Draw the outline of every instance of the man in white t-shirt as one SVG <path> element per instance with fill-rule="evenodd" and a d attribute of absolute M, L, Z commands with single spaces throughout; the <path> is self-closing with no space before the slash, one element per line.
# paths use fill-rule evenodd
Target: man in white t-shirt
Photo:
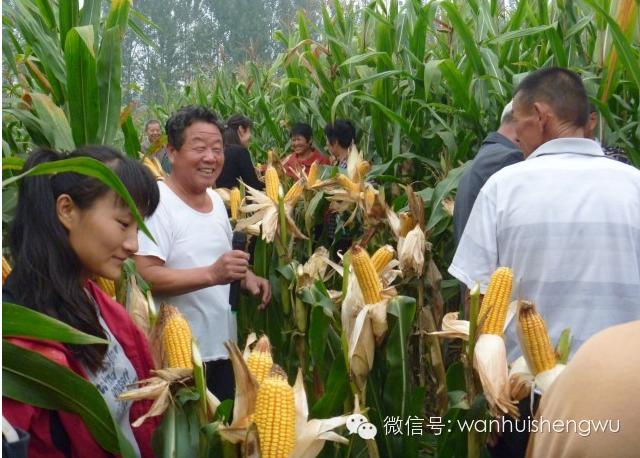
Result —
<path fill-rule="evenodd" d="M 202 357 L 205 362 L 208 388 L 221 399 L 233 399 L 234 383 L 232 367 L 223 344 L 227 339 L 236 340 L 236 320 L 229 303 L 230 282 L 240 281 L 243 288 L 261 299 L 260 308 L 264 308 L 271 298 L 271 290 L 268 280 L 255 276 L 248 267 L 249 255 L 242 251 L 232 249 L 232 231 L 223 202 L 211 188 L 222 170 L 224 161 L 222 127 L 214 113 L 201 106 L 186 106 L 175 113 L 167 122 L 168 148 L 169 158 L 173 166 L 171 175 L 163 182 L 159 182 L 160 202 L 157 211 L 146 222 L 157 243 L 154 243 L 139 231 L 139 250 L 135 257 L 137 268 L 145 280 L 149 282 L 158 301 L 164 301 L 178 307 L 187 319 L 198 342 Z"/>
<path fill-rule="evenodd" d="M 484 294 L 491 272 L 500 265 L 512 267 L 515 279 L 514 296 L 535 301 L 542 316 L 546 321 L 551 338 L 555 342 L 564 328 L 569 327 L 573 338 L 572 353 L 591 336 L 609 326 L 640 319 L 640 170 L 606 158 L 598 143 L 583 137 L 589 113 L 587 96 L 580 77 L 567 69 L 549 68 L 530 73 L 520 84 L 513 99 L 517 138 L 527 160 L 502 169 L 490 178 L 479 194 L 449 270 L 452 275 L 470 287 L 478 280 Z M 507 350 L 511 361 L 520 354 L 513 321 L 506 332 Z"/>

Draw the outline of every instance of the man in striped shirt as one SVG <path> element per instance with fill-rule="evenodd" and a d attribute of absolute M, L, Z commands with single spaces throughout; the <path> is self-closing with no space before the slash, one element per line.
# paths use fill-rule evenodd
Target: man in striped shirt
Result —
<path fill-rule="evenodd" d="M 527 160 L 502 169 L 490 178 L 479 194 L 449 270 L 451 274 L 469 287 L 478 281 L 484 294 L 491 274 L 498 266 L 511 266 L 515 276 L 514 298 L 520 297 L 535 301 L 548 326 L 551 339 L 556 341 L 564 327 L 570 327 L 573 338 L 572 353 L 593 334 L 607 327 L 640 318 L 640 170 L 606 158 L 598 143 L 584 137 L 589 112 L 587 95 L 578 75 L 565 69 L 549 68 L 530 73 L 517 87 L 514 99 L 514 112 L 517 138 Z M 513 321 L 507 330 L 506 341 L 509 360 L 513 361 L 520 353 Z"/>

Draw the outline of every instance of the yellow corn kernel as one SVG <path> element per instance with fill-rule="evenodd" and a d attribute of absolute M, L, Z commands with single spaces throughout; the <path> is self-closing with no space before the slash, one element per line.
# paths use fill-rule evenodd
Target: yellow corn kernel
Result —
<path fill-rule="evenodd" d="M 400 236 L 405 238 L 411 230 L 415 228 L 416 224 L 415 220 L 411 214 L 407 212 L 404 212 L 399 214 L 400 224 Z"/>
<path fill-rule="evenodd" d="M 478 322 L 482 324 L 482 333 L 502 336 L 508 308 L 512 292 L 513 276 L 512 270 L 507 267 L 499 267 L 491 276 L 487 291 L 482 302 L 481 308 L 479 313 Z"/>
<path fill-rule="evenodd" d="M 277 203 L 279 199 L 280 181 L 276 169 L 272 166 L 268 166 L 265 175 L 265 187 L 267 196 L 272 200 Z"/>
<path fill-rule="evenodd" d="M 248 357 L 246 362 L 249 370 L 259 383 L 261 384 L 268 375 L 273 365 L 273 361 L 271 351 L 271 346 L 268 337 L 264 334 L 258 341 Z"/>
<path fill-rule="evenodd" d="M 394 248 L 390 245 L 386 245 L 381 247 L 371 256 L 371 260 L 377 273 L 380 273 L 394 257 L 395 252 Z"/>
<path fill-rule="evenodd" d="M 288 458 L 295 445 L 295 425 L 296 415 L 294 391 L 287 381 L 286 374 L 279 366 L 274 365 L 268 377 L 261 383 L 257 393 L 256 400 L 254 419 L 259 435 L 261 457 L 266 458 Z"/>
<path fill-rule="evenodd" d="M 302 180 L 298 180 L 292 185 L 284 197 L 284 202 L 292 205 L 296 205 L 295 204 L 302 194 L 304 187 Z"/>
<path fill-rule="evenodd" d="M 239 210 L 240 206 L 241 198 L 240 190 L 235 186 L 230 192 L 230 199 L 229 203 L 231 215 L 231 220 L 236 221 L 239 215 Z"/>
<path fill-rule="evenodd" d="M 351 262 L 364 298 L 365 304 L 373 304 L 382 301 L 381 291 L 382 289 L 382 284 L 371 259 L 365 249 L 357 245 L 352 250 L 352 257 Z"/>
<path fill-rule="evenodd" d="M 162 339 L 164 350 L 169 368 L 193 368 L 192 357 L 192 333 L 188 323 L 176 307 L 166 306 L 163 310 L 165 314 L 164 320 L 166 320 L 164 325 Z"/>
<path fill-rule="evenodd" d="M 350 178 L 343 174 L 339 174 L 336 178 L 337 183 L 346 190 L 351 193 L 360 193 L 360 187 L 359 183 L 354 183 Z"/>
<path fill-rule="evenodd" d="M 100 289 L 106 293 L 111 297 L 116 297 L 115 282 L 112 280 L 108 279 L 101 276 L 96 277 L 96 282 Z"/>
<path fill-rule="evenodd" d="M 307 185 L 310 187 L 314 185 L 317 181 L 318 177 L 319 167 L 318 161 L 314 161 L 310 167 L 308 176 L 307 177 Z"/>
<path fill-rule="evenodd" d="M 4 285 L 6 279 L 12 270 L 10 265 L 4 256 L 2 256 L 2 284 Z"/>
<path fill-rule="evenodd" d="M 355 172 L 354 177 L 354 181 L 357 182 L 363 180 L 366 175 L 369 171 L 371 167 L 369 162 L 367 161 L 361 161 L 357 163 Z"/>
<path fill-rule="evenodd" d="M 534 302 L 523 301 L 520 307 L 518 319 L 521 330 L 521 344 L 525 358 L 530 368 L 534 375 L 552 369 L 556 364 L 556 359 L 554 350 L 544 321 L 537 311 Z"/>

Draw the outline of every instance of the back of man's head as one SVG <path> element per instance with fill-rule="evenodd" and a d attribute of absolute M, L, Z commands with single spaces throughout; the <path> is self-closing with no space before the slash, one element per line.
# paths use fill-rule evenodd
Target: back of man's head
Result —
<path fill-rule="evenodd" d="M 165 127 L 167 135 L 168 144 L 179 151 L 185 141 L 184 132 L 188 127 L 196 122 L 202 122 L 212 124 L 216 126 L 222 135 L 223 130 L 223 126 L 216 114 L 204 106 L 193 105 L 189 105 L 181 108 L 170 117 L 167 121 Z"/>
<path fill-rule="evenodd" d="M 518 102 L 528 111 L 536 103 L 544 102 L 549 106 L 559 121 L 569 123 L 576 127 L 585 127 L 589 116 L 589 103 L 586 91 L 580 77 L 575 73 L 567 69 L 555 67 L 536 70 L 523 79 L 516 89 L 514 99 L 518 98 Z"/>

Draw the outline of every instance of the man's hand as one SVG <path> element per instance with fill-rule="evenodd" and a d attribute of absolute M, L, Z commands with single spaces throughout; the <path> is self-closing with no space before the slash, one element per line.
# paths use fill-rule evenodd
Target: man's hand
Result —
<path fill-rule="evenodd" d="M 248 270 L 244 279 L 241 283 L 242 288 L 244 289 L 254 296 L 260 298 L 261 302 L 258 307 L 259 310 L 264 310 L 271 299 L 271 287 L 269 281 L 261 277 L 256 276 L 254 273 Z"/>
<path fill-rule="evenodd" d="M 249 272 L 248 268 L 249 262 L 249 254 L 243 251 L 237 250 L 231 250 L 223 255 L 213 264 L 209 268 L 212 281 L 212 285 L 222 285 L 231 283 L 237 280 L 244 280 L 246 276 Z"/>

